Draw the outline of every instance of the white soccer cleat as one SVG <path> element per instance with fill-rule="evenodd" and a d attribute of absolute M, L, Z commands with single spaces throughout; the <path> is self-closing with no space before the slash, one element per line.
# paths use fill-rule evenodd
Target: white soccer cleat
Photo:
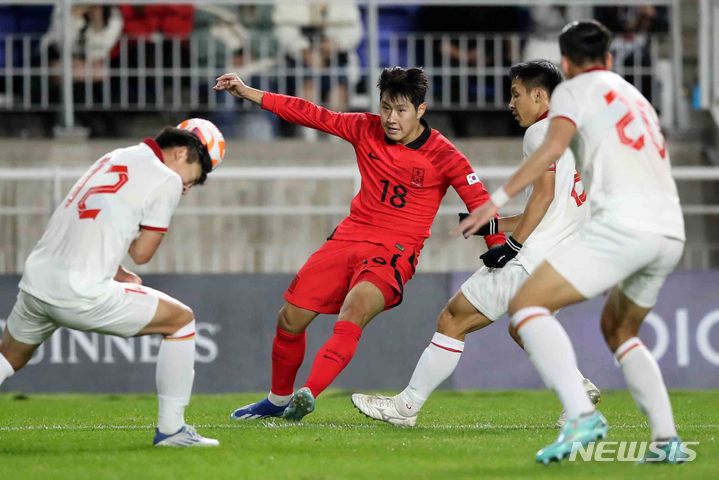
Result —
<path fill-rule="evenodd" d="M 410 427 L 415 426 L 418 414 L 406 415 L 399 411 L 395 402 L 400 402 L 399 396 L 391 397 L 376 395 L 354 394 L 351 397 L 352 402 L 357 409 L 367 417 L 397 426 Z"/>
<path fill-rule="evenodd" d="M 215 447 L 220 445 L 219 441 L 214 439 L 206 438 L 197 433 L 193 426 L 185 425 L 172 435 L 166 435 L 162 433 L 157 429 L 153 441 L 153 445 L 159 447 Z"/>
<path fill-rule="evenodd" d="M 592 404 L 597 405 L 601 400 L 601 392 L 590 380 L 585 378 L 583 381 L 583 386 Z M 559 428 L 563 427 L 567 420 L 567 416 L 566 411 L 563 411 L 558 419 L 554 425 Z"/>

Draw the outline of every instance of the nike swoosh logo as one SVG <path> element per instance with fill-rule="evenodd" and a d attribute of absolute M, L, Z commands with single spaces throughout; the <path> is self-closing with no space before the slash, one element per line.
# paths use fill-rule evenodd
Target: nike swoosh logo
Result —
<path fill-rule="evenodd" d="M 498 261 L 502 261 L 503 257 L 504 259 L 506 255 L 502 255 L 498 260 Z"/>
<path fill-rule="evenodd" d="M 379 161 L 383 160 L 372 153 L 374 152 L 370 152 L 368 156 L 369 156 L 370 159 L 375 160 L 381 160 Z"/>

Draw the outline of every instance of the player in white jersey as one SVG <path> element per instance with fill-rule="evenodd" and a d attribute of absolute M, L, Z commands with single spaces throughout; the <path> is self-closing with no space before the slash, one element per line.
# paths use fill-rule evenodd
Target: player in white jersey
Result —
<path fill-rule="evenodd" d="M 207 120 L 194 119 L 184 128 L 166 127 L 154 138 L 148 138 L 138 145 L 115 150 L 102 157 L 79 179 L 53 214 L 43 236 L 27 260 L 16 303 L 8 318 L 0 343 L 0 384 L 28 362 L 36 348 L 61 327 L 126 337 L 153 334 L 163 335 L 157 359 L 156 381 L 158 390 L 159 418 L 153 443 L 158 446 L 214 446 L 220 444 L 216 440 L 204 438 L 184 422 L 184 411 L 189 402 L 194 374 L 195 324 L 193 312 L 189 307 L 163 293 L 141 285 L 141 278 L 119 265 L 127 252 L 136 264 L 148 263 L 160 245 L 180 197 L 195 185 L 204 183 L 207 175 L 222 159 L 225 147 L 211 155 L 202 139 L 211 137 L 220 142 L 222 134 Z"/>
<path fill-rule="evenodd" d="M 590 402 L 574 372 L 576 361 L 570 340 L 551 312 L 610 290 L 601 318 L 602 332 L 640 409 L 647 414 L 654 441 L 646 460 L 676 462 L 686 459 L 676 430 L 669 398 L 658 364 L 637 336 L 642 322 L 653 306 L 666 277 L 675 267 L 681 257 L 685 239 L 682 213 L 666 147 L 654 109 L 632 85 L 610 70 L 612 61 L 609 51 L 611 35 L 603 25 L 592 20 L 569 24 L 559 37 L 563 68 L 568 79 L 556 88 L 551 99 L 550 126 L 544 141 L 488 203 L 473 212 L 454 233 L 467 235 L 484 225 L 509 198 L 517 194 L 538 177 L 571 145 L 588 186 L 592 217 L 569 244 L 550 253 L 510 302 L 511 323 L 518 332 L 531 359 L 546 384 L 557 392 L 569 417 L 557 440 L 537 453 L 537 461 L 546 463 L 566 457 L 576 447 L 607 436 L 606 421 Z"/>
<path fill-rule="evenodd" d="M 574 156 L 569 149 L 533 183 L 523 214 L 493 220 L 475 233 L 479 235 L 494 234 L 501 230 L 513 232 L 506 244 L 489 250 L 480 257 L 486 264 L 464 283 L 440 314 L 437 321 L 437 331 L 421 356 L 408 385 L 400 394 L 390 397 L 375 395 L 353 394 L 352 401 L 360 411 L 371 418 L 402 426 L 414 426 L 421 408 L 432 392 L 454 372 L 463 351 L 465 336 L 489 325 L 505 314 L 510 300 L 550 250 L 573 235 L 588 216 L 587 196 L 575 167 Z M 527 127 L 523 142 L 523 157 L 527 157 L 541 144 L 548 127 L 549 100 L 553 90 L 562 80 L 561 71 L 553 64 L 545 59 L 515 65 L 510 69 L 511 91 L 510 111 L 521 126 Z M 595 404 L 600 400 L 599 390 L 575 368 L 572 374 L 584 385 L 588 395 Z M 514 338 L 521 347 L 521 339 L 510 330 Z M 558 427 L 564 423 L 564 414 L 558 421 Z"/>

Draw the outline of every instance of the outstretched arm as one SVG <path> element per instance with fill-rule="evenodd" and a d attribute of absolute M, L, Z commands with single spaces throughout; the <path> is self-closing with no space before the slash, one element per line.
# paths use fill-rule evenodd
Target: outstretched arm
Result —
<path fill-rule="evenodd" d="M 473 234 L 477 236 L 483 236 L 498 232 L 515 232 L 515 238 L 523 243 L 528 238 L 539 223 L 540 223 L 554 198 L 554 184 L 555 176 L 554 172 L 549 171 L 535 182 L 534 181 L 532 194 L 528 200 L 524 213 L 492 219 Z M 464 213 L 459 213 L 459 221 L 465 218 L 470 214 Z"/>
<path fill-rule="evenodd" d="M 307 127 L 317 129 L 344 139 L 354 143 L 358 140 L 360 132 L 370 116 L 366 114 L 356 113 L 339 113 L 319 106 L 302 98 L 266 92 L 249 87 L 243 81 L 236 73 L 228 73 L 218 77 L 216 85 L 212 88 L 217 91 L 227 91 L 235 97 L 248 100 L 259 105 L 264 109 L 272 112 L 287 121 Z"/>
<path fill-rule="evenodd" d="M 457 151 L 447 161 L 439 162 L 445 165 L 445 174 L 448 178 L 450 183 L 470 211 L 485 203 L 489 202 L 489 194 L 473 169 L 467 158 L 462 154 Z M 499 231 L 496 230 L 492 231 L 486 231 L 481 233 L 484 237 L 487 248 L 491 248 L 505 243 L 506 239 L 505 235 Z"/>
<path fill-rule="evenodd" d="M 513 231 L 512 235 L 508 237 L 506 243 L 497 248 L 489 250 L 480 256 L 488 268 L 502 268 L 520 253 L 524 243 L 544 217 L 554 197 L 554 189 L 555 175 L 554 171 L 549 171 L 534 182 L 534 188 L 523 214 L 512 217 L 501 218 L 493 222 L 503 231 Z M 488 224 L 478 230 L 487 229 Z"/>
<path fill-rule="evenodd" d="M 547 171 L 533 183 L 533 189 L 522 214 L 511 217 L 499 218 L 499 227 L 501 231 L 512 231 L 512 237 L 522 243 L 524 243 L 537 227 L 544 217 L 554 198 L 555 180 L 556 175 L 554 171 Z"/>
<path fill-rule="evenodd" d="M 472 212 L 459 225 L 451 234 L 456 235 L 462 234 L 467 236 L 472 234 L 489 221 L 497 212 L 498 208 L 504 205 L 507 201 L 541 176 L 549 167 L 552 163 L 557 161 L 568 147 L 576 131 L 576 125 L 571 121 L 562 117 L 557 117 L 552 120 L 547 134 L 543 143 L 538 148 L 519 168 L 504 186 L 491 195 L 491 200 Z"/>

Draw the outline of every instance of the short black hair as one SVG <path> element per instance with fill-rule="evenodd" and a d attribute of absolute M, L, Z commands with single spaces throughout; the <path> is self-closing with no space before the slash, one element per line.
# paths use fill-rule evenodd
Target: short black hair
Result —
<path fill-rule="evenodd" d="M 521 80 L 528 91 L 537 88 L 541 88 L 547 91 L 550 96 L 557 85 L 562 82 L 563 78 L 562 74 L 558 67 L 553 63 L 547 60 L 535 60 L 516 64 L 510 67 L 509 74 L 510 81 L 517 79 Z"/>
<path fill-rule="evenodd" d="M 428 79 L 422 68 L 404 68 L 397 66 L 383 69 L 376 86 L 380 89 L 380 100 L 385 92 L 390 100 L 395 100 L 402 97 L 406 98 L 417 108 L 425 101 L 425 97 L 428 86 Z"/>
<path fill-rule="evenodd" d="M 604 61 L 609 50 L 612 39 L 610 31 L 601 23 L 595 20 L 585 20 L 572 22 L 565 26 L 559 37 L 560 52 L 575 64 L 580 66 L 591 62 L 600 61 Z"/>
<path fill-rule="evenodd" d="M 161 149 L 176 147 L 188 147 L 188 163 L 200 162 L 202 170 L 202 174 L 196 183 L 201 185 L 205 183 L 208 174 L 212 169 L 212 163 L 211 158 L 207 149 L 198 136 L 188 130 L 167 126 L 154 138 Z"/>

